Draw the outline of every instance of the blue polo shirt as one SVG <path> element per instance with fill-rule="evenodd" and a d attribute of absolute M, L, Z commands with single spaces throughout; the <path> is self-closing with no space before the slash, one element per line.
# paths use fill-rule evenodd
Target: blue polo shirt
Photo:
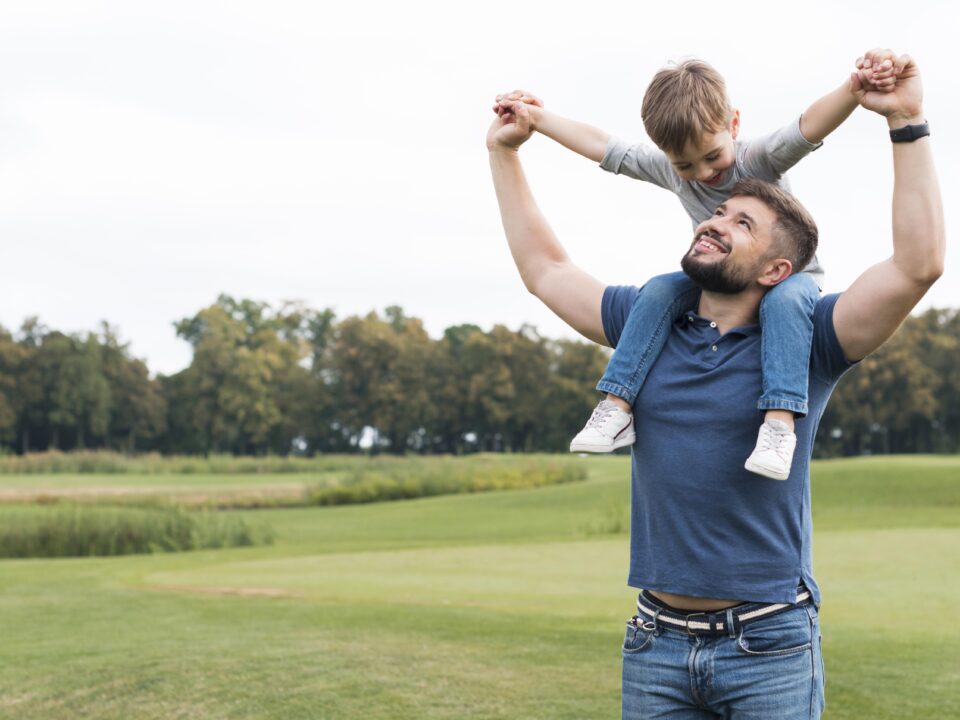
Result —
<path fill-rule="evenodd" d="M 809 375 L 809 413 L 796 422 L 797 444 L 791 474 L 786 481 L 771 480 L 746 471 L 743 464 L 754 448 L 764 413 L 756 408 L 761 391 L 760 326 L 735 327 L 722 336 L 710 320 L 689 312 L 674 324 L 663 351 L 651 369 L 633 407 L 637 439 L 632 451 L 631 548 L 628 583 L 634 587 L 685 595 L 771 603 L 794 602 L 799 583 L 803 580 L 819 604 L 819 590 L 812 573 L 812 530 L 809 471 L 813 440 L 827 401 L 841 375 L 854 364 L 847 361 L 837 339 L 832 321 L 837 295 L 827 295 L 816 305 Z M 604 291 L 601 313 L 609 345 L 616 347 L 627 317 L 642 288 L 612 285 Z"/>

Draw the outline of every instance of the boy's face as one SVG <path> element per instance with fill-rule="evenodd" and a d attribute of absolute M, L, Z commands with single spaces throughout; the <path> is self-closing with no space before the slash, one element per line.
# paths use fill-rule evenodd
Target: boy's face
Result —
<path fill-rule="evenodd" d="M 734 144 L 739 128 L 739 111 L 735 111 L 726 127 L 716 132 L 705 132 L 695 139 L 688 142 L 681 154 L 665 153 L 680 178 L 685 181 L 697 181 L 709 186 L 720 185 L 727 177 L 727 170 L 735 163 L 736 153 Z"/>

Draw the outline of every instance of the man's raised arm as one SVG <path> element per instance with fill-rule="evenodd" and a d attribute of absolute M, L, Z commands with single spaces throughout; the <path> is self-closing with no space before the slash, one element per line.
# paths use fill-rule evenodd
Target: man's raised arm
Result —
<path fill-rule="evenodd" d="M 537 206 L 525 177 L 517 150 L 532 134 L 529 111 L 521 101 L 504 100 L 501 104 L 501 110 L 488 131 L 487 140 L 491 170 L 505 232 L 512 255 L 527 289 L 570 326 L 589 339 L 606 346 L 607 342 L 602 326 L 601 307 L 604 285 L 572 263 Z"/>
<path fill-rule="evenodd" d="M 849 360 L 859 360 L 876 349 L 891 336 L 929 288 L 943 273 L 945 238 L 942 204 L 928 136 L 909 142 L 893 143 L 895 182 L 893 196 L 893 256 L 865 271 L 838 300 L 834 310 L 834 324 L 839 342 Z M 862 106 L 886 117 L 890 130 L 920 125 L 925 122 L 922 106 L 922 88 L 918 68 L 908 56 L 901 57 L 903 67 L 892 92 L 882 92 L 870 85 L 870 68 L 872 51 L 865 56 L 866 64 L 855 81 L 861 85 L 857 93 Z"/>

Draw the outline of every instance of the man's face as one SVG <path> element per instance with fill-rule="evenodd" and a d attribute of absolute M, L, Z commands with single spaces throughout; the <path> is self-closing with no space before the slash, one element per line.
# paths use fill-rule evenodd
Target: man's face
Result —
<path fill-rule="evenodd" d="M 705 185 L 716 186 L 727 180 L 728 171 L 735 162 L 736 152 L 734 141 L 738 133 L 739 116 L 736 111 L 726 127 L 717 132 L 705 132 L 698 137 L 689 141 L 681 153 L 665 153 L 680 178 L 685 181 L 698 181 Z"/>
<path fill-rule="evenodd" d="M 738 196 L 731 198 L 719 206 L 712 217 L 698 226 L 691 246 L 680 262 L 683 270 L 704 290 L 726 294 L 740 293 L 758 278 L 764 265 L 770 260 L 776 216 L 764 203 L 753 197 Z"/>

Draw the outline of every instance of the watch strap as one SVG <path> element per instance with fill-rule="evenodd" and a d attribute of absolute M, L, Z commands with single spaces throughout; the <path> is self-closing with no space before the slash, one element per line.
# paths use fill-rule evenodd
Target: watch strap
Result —
<path fill-rule="evenodd" d="M 929 123 L 925 122 L 921 124 L 908 125 L 895 129 L 890 130 L 890 140 L 895 143 L 912 142 L 922 137 L 930 135 Z"/>

